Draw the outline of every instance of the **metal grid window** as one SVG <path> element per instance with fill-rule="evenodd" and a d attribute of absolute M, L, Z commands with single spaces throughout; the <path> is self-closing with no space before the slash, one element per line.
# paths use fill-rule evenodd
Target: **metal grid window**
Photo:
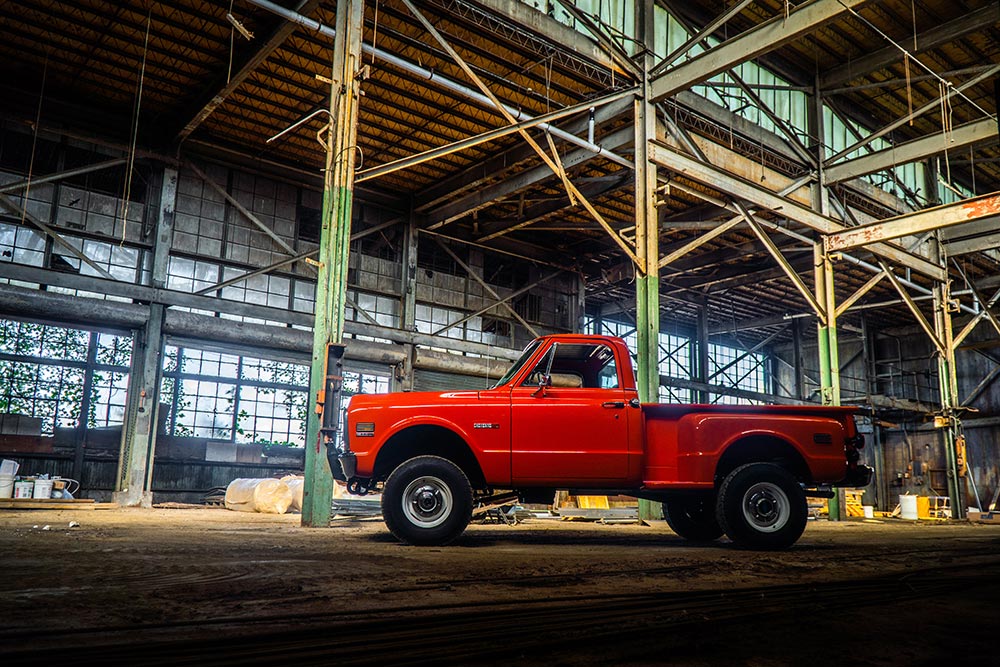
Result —
<path fill-rule="evenodd" d="M 307 365 L 228 354 L 192 348 L 167 346 L 161 400 L 169 404 L 166 426 L 168 435 L 218 439 L 240 442 L 275 443 L 304 446 L 308 401 L 309 369 Z"/>
<path fill-rule="evenodd" d="M 748 354 L 742 349 L 723 345 L 709 344 L 709 361 L 710 373 L 714 377 L 709 381 L 713 384 L 762 393 L 768 393 L 767 384 L 766 355 L 752 353 Z M 711 403 L 738 404 L 759 404 L 760 401 L 720 394 L 710 394 Z"/>
<path fill-rule="evenodd" d="M 33 266 L 43 266 L 45 262 L 45 238 L 41 233 L 21 225 L 12 223 L 0 222 L 0 261 L 4 261 Z"/>
<path fill-rule="evenodd" d="M 86 412 L 86 426 L 90 428 L 122 424 L 131 353 L 131 337 L 8 320 L 0 320 L 0 413 L 12 413 L 41 419 L 41 433 L 51 435 L 56 428 L 79 428 L 82 415 Z"/>

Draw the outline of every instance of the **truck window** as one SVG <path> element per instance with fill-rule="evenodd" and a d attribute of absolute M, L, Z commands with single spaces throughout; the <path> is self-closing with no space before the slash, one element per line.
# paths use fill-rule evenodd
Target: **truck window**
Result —
<path fill-rule="evenodd" d="M 615 389 L 619 387 L 619 380 L 612 349 L 605 344 L 561 344 L 557 347 L 551 370 L 552 387 L 557 388 L 590 388 Z M 548 354 L 539 361 L 525 380 L 522 386 L 537 386 L 545 371 L 548 360 Z"/>
<path fill-rule="evenodd" d="M 541 339 L 536 339 L 527 345 L 519 358 L 497 382 L 492 388 L 500 387 L 510 381 L 527 361 L 541 343 Z"/>

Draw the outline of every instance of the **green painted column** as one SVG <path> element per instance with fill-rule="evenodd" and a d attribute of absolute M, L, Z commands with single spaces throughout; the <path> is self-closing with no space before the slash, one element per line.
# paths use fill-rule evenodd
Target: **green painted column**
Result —
<path fill-rule="evenodd" d="M 649 158 L 649 142 L 656 138 L 655 108 L 649 101 L 649 70 L 653 63 L 652 55 L 654 40 L 654 9 L 652 0 L 642 0 L 636 3 L 636 17 L 640 41 L 647 46 L 646 55 L 639 60 L 643 70 L 642 95 L 634 100 L 635 190 L 636 254 L 639 261 L 636 271 L 637 374 L 639 398 L 643 402 L 658 402 L 659 388 L 659 336 L 660 320 L 659 297 L 659 226 L 655 200 L 657 183 L 656 168 Z M 661 519 L 662 515 L 661 503 L 639 500 L 639 516 L 643 519 Z"/>
<path fill-rule="evenodd" d="M 817 242 L 814 247 L 816 299 L 825 312 L 818 319 L 817 337 L 820 372 L 820 387 L 821 401 L 823 405 L 840 406 L 840 389 L 839 350 L 837 335 L 833 264 L 823 247 L 822 242 Z M 842 490 L 835 489 L 835 496 L 829 500 L 829 518 L 833 521 L 841 520 Z"/>
<path fill-rule="evenodd" d="M 961 435 L 959 419 L 955 411 L 961 401 L 958 390 L 955 360 L 955 350 L 951 311 L 951 297 L 949 284 L 944 282 L 935 284 L 932 290 L 934 309 L 934 326 L 936 335 L 943 349 L 938 351 L 938 374 L 940 398 L 942 413 L 948 422 L 943 432 L 945 450 L 947 483 L 952 513 L 952 518 L 961 519 L 966 517 L 966 502 L 957 449 L 957 444 Z M 938 264 L 947 265 L 939 240 L 936 235 L 929 241 L 930 259 Z"/>
<path fill-rule="evenodd" d="M 330 124 L 326 137 L 327 147 L 319 254 L 320 265 L 316 291 L 316 305 L 310 385 L 310 395 L 316 403 L 323 386 L 327 346 L 331 343 L 341 343 L 343 338 L 355 166 L 357 152 L 356 139 L 362 24 L 364 8 L 362 0 L 349 0 L 337 3 L 330 106 Z M 301 522 L 303 526 L 324 527 L 329 525 L 334 481 L 327 460 L 325 446 L 320 440 L 320 415 L 312 410 L 308 416 L 305 457 L 305 479 Z"/>

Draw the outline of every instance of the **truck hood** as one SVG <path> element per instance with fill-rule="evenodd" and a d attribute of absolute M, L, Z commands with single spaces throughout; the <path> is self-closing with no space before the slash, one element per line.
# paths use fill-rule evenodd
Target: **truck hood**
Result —
<path fill-rule="evenodd" d="M 386 394 L 360 394 L 352 396 L 350 402 L 350 410 L 377 408 L 405 408 L 410 409 L 424 407 L 429 407 L 467 402 L 478 402 L 480 398 L 480 391 L 461 391 L 429 392 L 402 392 Z"/>

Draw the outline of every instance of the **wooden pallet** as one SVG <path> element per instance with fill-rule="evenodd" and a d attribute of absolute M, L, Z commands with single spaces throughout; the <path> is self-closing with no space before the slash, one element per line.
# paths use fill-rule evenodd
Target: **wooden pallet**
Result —
<path fill-rule="evenodd" d="M 844 491 L 845 501 L 845 512 L 847 517 L 864 518 L 864 513 L 862 499 L 863 491 L 851 490 L 849 489 Z"/>
<path fill-rule="evenodd" d="M 17 499 L 0 499 L 0 509 L 31 510 L 84 510 L 115 509 L 120 506 L 116 503 L 98 503 L 91 499 L 42 499 L 21 498 Z"/>

